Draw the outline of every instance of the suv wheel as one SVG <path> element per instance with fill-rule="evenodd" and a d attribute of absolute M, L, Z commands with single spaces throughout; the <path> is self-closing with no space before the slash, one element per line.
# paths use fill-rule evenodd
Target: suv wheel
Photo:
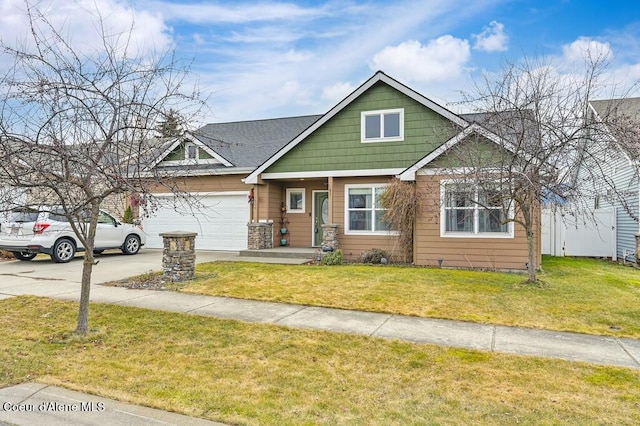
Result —
<path fill-rule="evenodd" d="M 140 248 L 141 244 L 140 239 L 137 235 L 132 234 L 127 236 L 122 247 L 122 252 L 127 255 L 132 255 L 137 254 Z"/>
<path fill-rule="evenodd" d="M 68 262 L 74 258 L 76 249 L 75 244 L 71 240 L 67 239 L 60 239 L 54 244 L 52 253 L 51 258 L 57 263 L 64 263 Z"/>
<path fill-rule="evenodd" d="M 20 251 L 13 251 L 12 253 L 16 259 L 23 261 L 29 261 L 36 257 L 37 253 L 32 252 L 28 251 L 18 252 Z"/>

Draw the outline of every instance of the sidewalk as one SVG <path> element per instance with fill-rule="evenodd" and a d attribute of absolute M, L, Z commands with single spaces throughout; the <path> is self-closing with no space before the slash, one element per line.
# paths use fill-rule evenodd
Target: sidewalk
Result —
<path fill-rule="evenodd" d="M 92 288 L 92 301 L 196 315 L 212 316 L 249 322 L 268 323 L 291 327 L 325 330 L 333 332 L 357 334 L 388 339 L 395 339 L 424 344 L 433 344 L 502 353 L 537 356 L 640 369 L 640 340 L 598 336 L 495 325 L 367 312 L 248 300 L 162 291 L 136 290 L 98 285 Z M 73 292 L 52 296 L 63 300 L 78 300 L 79 292 Z"/>

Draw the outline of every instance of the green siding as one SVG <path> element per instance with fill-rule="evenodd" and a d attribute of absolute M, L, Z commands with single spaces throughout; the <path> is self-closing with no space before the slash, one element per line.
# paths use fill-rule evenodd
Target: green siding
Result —
<path fill-rule="evenodd" d="M 213 158 L 211 155 L 202 149 L 199 148 L 198 151 L 199 152 L 198 157 L 200 159 L 209 159 Z"/>
<path fill-rule="evenodd" d="M 436 148 L 455 134 L 460 131 L 453 123 L 421 104 L 380 81 L 364 93 L 267 169 L 266 173 L 299 172 L 337 170 L 404 168 L 408 167 Z M 361 112 L 366 111 L 404 108 L 404 141 L 361 143 Z"/>
<path fill-rule="evenodd" d="M 473 135 L 461 141 L 454 147 L 441 155 L 426 166 L 428 168 L 467 167 L 484 167 L 499 166 L 502 161 L 510 161 L 512 155 L 508 151 L 483 137 Z"/>
<path fill-rule="evenodd" d="M 183 143 L 179 144 L 170 154 L 165 157 L 164 161 L 179 161 L 185 159 L 185 147 Z M 211 155 L 202 149 L 198 147 L 198 159 L 209 159 L 213 158 Z"/>
<path fill-rule="evenodd" d="M 168 161 L 175 161 L 184 160 L 185 156 L 184 148 L 183 144 L 180 144 L 163 160 Z"/>

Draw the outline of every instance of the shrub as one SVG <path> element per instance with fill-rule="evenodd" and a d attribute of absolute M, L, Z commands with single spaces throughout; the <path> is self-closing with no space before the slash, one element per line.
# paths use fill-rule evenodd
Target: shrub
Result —
<path fill-rule="evenodd" d="M 366 251 L 361 254 L 361 259 L 360 259 L 362 263 L 377 264 L 381 264 L 383 258 L 388 260 L 389 258 L 388 254 L 384 250 L 377 248 L 373 248 L 367 251 Z"/>
<path fill-rule="evenodd" d="M 322 258 L 321 263 L 324 265 L 341 265 L 343 262 L 343 255 L 342 251 L 338 249 L 337 251 L 326 253 Z"/>
<path fill-rule="evenodd" d="M 134 220 L 133 214 L 131 206 L 127 206 L 127 207 L 123 215 L 123 219 L 122 222 L 125 223 L 129 224 L 133 224 Z"/>

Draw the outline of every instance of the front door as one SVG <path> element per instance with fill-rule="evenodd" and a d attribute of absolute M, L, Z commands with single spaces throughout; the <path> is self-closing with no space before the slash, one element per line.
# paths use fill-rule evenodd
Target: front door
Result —
<path fill-rule="evenodd" d="M 328 191 L 313 191 L 313 245 L 317 247 L 322 246 L 323 234 L 322 225 L 328 223 L 329 219 L 329 206 Z"/>

